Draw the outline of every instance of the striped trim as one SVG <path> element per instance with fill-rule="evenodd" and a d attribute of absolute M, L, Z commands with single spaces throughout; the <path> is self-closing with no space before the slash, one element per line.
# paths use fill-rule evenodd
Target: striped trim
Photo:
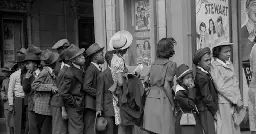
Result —
<path fill-rule="evenodd" d="M 190 72 L 193 72 L 191 71 L 193 70 L 189 69 L 185 71 L 178 77 L 176 78 L 178 79 L 182 77 L 186 74 Z"/>

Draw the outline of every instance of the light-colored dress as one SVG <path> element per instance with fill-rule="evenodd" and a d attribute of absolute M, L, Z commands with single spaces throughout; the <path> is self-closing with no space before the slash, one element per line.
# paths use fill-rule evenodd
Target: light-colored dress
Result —
<path fill-rule="evenodd" d="M 251 52 L 250 57 L 250 65 L 252 69 L 252 80 L 250 84 L 248 93 L 249 97 L 248 105 L 249 111 L 249 117 L 250 131 L 256 131 L 256 45 L 254 45 Z"/>
<path fill-rule="evenodd" d="M 171 97 L 172 95 L 172 90 L 164 91 L 164 82 L 162 82 L 166 80 L 170 82 L 172 87 L 173 83 L 173 79 L 176 68 L 176 63 L 172 62 L 167 59 L 157 59 L 152 65 L 150 71 L 150 83 L 151 87 L 145 102 L 144 113 L 143 127 L 147 130 L 158 134 L 174 134 L 175 132 L 175 117 L 173 113 L 173 109 L 172 108 L 174 107 L 170 102 L 166 93 L 170 94 Z M 174 98 L 169 98 L 172 99 Z"/>
<path fill-rule="evenodd" d="M 240 125 L 239 127 L 240 122 L 236 120 L 237 118 L 235 117 L 241 118 L 239 117 L 240 115 L 242 119 L 244 115 L 239 114 L 242 111 L 237 111 L 235 107 L 234 108 L 234 104 L 237 104 L 238 101 L 241 100 L 241 96 L 239 87 L 239 83 L 237 77 L 235 76 L 233 64 L 229 62 L 224 63 L 224 62 L 216 58 L 212 61 L 212 65 L 211 74 L 213 79 L 219 93 L 218 96 L 218 105 L 219 109 L 216 114 L 217 122 L 216 124 L 217 134 L 240 134 Z"/>
<path fill-rule="evenodd" d="M 113 54 L 113 57 L 111 61 L 111 68 L 110 66 L 111 70 L 112 76 L 114 83 L 117 83 L 117 79 L 116 75 L 117 73 L 121 73 L 124 72 L 125 68 L 124 59 L 121 57 L 115 54 Z M 117 106 L 118 100 L 117 96 L 113 94 L 113 104 L 115 116 L 115 124 L 118 125 L 121 123 L 120 110 L 121 109 Z"/>

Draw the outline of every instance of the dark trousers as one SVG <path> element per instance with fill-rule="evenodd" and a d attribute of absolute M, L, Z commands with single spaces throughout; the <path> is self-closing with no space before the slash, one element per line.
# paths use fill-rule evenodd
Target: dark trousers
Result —
<path fill-rule="evenodd" d="M 215 134 L 215 131 L 214 118 L 211 113 L 207 110 L 208 111 L 200 111 L 200 119 L 203 130 L 205 134 Z"/>
<path fill-rule="evenodd" d="M 118 128 L 118 134 L 133 134 L 133 132 L 134 126 L 132 125 L 119 125 Z"/>
<path fill-rule="evenodd" d="M 13 123 L 14 123 L 13 117 L 13 113 L 8 110 L 9 109 L 4 109 L 4 113 L 5 117 L 6 125 L 7 134 L 14 134 L 14 128 L 13 125 L 14 127 Z"/>
<path fill-rule="evenodd" d="M 62 112 L 61 114 L 62 110 L 61 107 L 59 107 L 51 106 L 52 112 L 52 134 L 68 134 L 68 120 L 64 120 L 62 117 Z"/>
<path fill-rule="evenodd" d="M 67 110 L 68 118 L 68 133 L 71 134 L 83 134 L 84 127 L 83 116 L 83 110 L 80 110 L 76 108 L 68 107 L 65 109 Z"/>
<path fill-rule="evenodd" d="M 51 116 L 46 115 L 42 115 L 38 114 L 33 111 L 29 111 L 28 115 L 29 123 L 29 134 L 51 134 L 52 129 L 51 128 L 52 120 Z"/>
<path fill-rule="evenodd" d="M 84 134 L 96 134 L 94 128 L 95 121 L 96 115 L 96 114 L 95 110 L 89 109 L 85 109 L 84 118 L 84 122 L 85 126 L 84 130 Z"/>
<path fill-rule="evenodd" d="M 14 133 L 17 134 L 23 134 L 25 133 L 26 125 L 26 108 L 24 102 L 24 98 L 16 97 L 14 99 Z"/>

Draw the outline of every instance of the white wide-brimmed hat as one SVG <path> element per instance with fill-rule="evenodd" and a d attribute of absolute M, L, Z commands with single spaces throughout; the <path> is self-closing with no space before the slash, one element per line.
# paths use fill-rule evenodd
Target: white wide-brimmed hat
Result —
<path fill-rule="evenodd" d="M 109 44 L 109 50 L 114 50 L 119 49 L 123 50 L 128 48 L 131 45 L 133 38 L 132 34 L 130 32 L 123 30 L 121 31 L 119 31 L 114 34 L 111 38 Z"/>
<path fill-rule="evenodd" d="M 226 39 L 224 38 L 220 38 L 215 41 L 215 46 L 214 44 L 213 48 L 221 46 L 230 46 L 234 44 L 230 42 Z"/>

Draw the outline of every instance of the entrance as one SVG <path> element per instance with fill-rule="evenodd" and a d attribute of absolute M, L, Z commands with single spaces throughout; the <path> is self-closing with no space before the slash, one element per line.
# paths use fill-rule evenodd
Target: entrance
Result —
<path fill-rule="evenodd" d="M 94 18 L 92 17 L 81 17 L 78 22 L 79 24 L 78 23 L 79 39 L 79 46 L 80 48 L 84 48 L 86 49 L 92 44 L 95 42 L 94 27 Z"/>

